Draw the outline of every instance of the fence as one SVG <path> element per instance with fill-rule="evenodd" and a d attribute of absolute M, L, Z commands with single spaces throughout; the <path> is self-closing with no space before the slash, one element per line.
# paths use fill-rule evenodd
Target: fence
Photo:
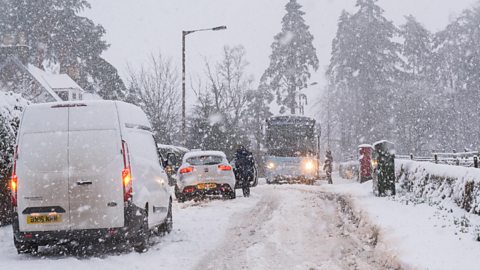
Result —
<path fill-rule="evenodd" d="M 396 155 L 396 159 L 411 160 L 425 162 L 430 162 L 438 164 L 443 164 L 459 166 L 479 168 L 479 151 L 473 152 L 449 153 L 433 153 L 431 157 L 414 156 L 413 154 L 407 155 Z"/>

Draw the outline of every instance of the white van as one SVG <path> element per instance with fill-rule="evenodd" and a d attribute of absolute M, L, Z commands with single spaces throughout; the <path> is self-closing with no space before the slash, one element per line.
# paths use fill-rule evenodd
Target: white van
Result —
<path fill-rule="evenodd" d="M 115 101 L 83 101 L 77 102 L 39 104 L 28 106 L 23 114 L 17 138 L 17 144 L 11 182 L 12 200 L 14 207 L 14 242 L 19 253 L 34 253 L 39 246 L 73 241 L 80 242 L 118 240 L 126 241 L 132 244 L 138 252 L 146 249 L 150 232 L 170 232 L 172 228 L 172 201 L 167 176 L 159 160 L 150 124 L 144 112 L 138 107 L 127 103 Z"/>

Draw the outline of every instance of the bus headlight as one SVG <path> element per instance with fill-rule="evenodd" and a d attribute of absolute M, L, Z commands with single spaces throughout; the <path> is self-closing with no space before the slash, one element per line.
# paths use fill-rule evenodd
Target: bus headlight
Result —
<path fill-rule="evenodd" d="M 271 170 L 275 168 L 275 163 L 271 162 L 268 162 L 267 164 L 267 168 Z"/>
<path fill-rule="evenodd" d="M 310 171 L 314 170 L 315 169 L 315 165 L 313 161 L 311 160 L 307 160 L 309 161 L 305 162 L 304 167 L 305 170 Z"/>

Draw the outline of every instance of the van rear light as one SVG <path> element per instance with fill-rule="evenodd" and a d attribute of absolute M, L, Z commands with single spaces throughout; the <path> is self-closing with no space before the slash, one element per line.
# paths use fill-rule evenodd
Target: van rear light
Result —
<path fill-rule="evenodd" d="M 17 195 L 18 179 L 16 175 L 12 175 L 10 182 L 11 196 L 11 200 L 12 206 L 16 207 L 17 205 Z"/>
<path fill-rule="evenodd" d="M 130 200 L 131 200 L 133 191 L 132 180 L 130 161 L 128 146 L 126 142 L 122 140 L 122 152 L 123 158 L 124 168 L 122 171 L 122 180 L 124 191 L 124 201 L 126 202 Z"/>
<path fill-rule="evenodd" d="M 125 202 L 130 200 L 132 197 L 132 182 L 131 173 L 129 168 L 125 168 L 122 172 L 122 179 L 124 190 L 124 200 Z"/>
<path fill-rule="evenodd" d="M 233 168 L 229 165 L 219 165 L 218 168 L 219 170 L 224 171 L 231 171 L 232 169 Z"/>
<path fill-rule="evenodd" d="M 17 198 L 18 182 L 18 178 L 16 174 L 16 167 L 18 155 L 18 145 L 16 145 L 15 148 L 14 156 L 13 161 L 12 173 L 10 181 L 11 199 L 12 206 L 15 207 L 17 206 Z"/>
<path fill-rule="evenodd" d="M 189 166 L 191 167 L 186 167 L 179 170 L 180 174 L 184 174 L 193 172 L 194 168 L 195 167 Z"/>

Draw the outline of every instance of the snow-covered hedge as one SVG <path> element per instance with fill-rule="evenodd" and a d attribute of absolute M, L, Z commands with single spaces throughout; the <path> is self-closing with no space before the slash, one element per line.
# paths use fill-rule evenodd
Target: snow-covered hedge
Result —
<path fill-rule="evenodd" d="M 8 182 L 12 165 L 12 160 L 14 149 L 16 133 L 21 115 L 24 109 L 29 103 L 29 102 L 18 94 L 0 91 L 0 225 L 9 223 L 10 211 L 10 197 L 8 187 Z"/>
<path fill-rule="evenodd" d="M 428 162 L 422 162 L 402 160 L 396 160 L 396 169 L 399 185 L 399 193 L 413 196 L 416 199 L 435 204 L 441 204 L 448 200 L 453 202 L 467 211 L 475 214 L 480 215 L 480 169 L 430 163 Z"/>

